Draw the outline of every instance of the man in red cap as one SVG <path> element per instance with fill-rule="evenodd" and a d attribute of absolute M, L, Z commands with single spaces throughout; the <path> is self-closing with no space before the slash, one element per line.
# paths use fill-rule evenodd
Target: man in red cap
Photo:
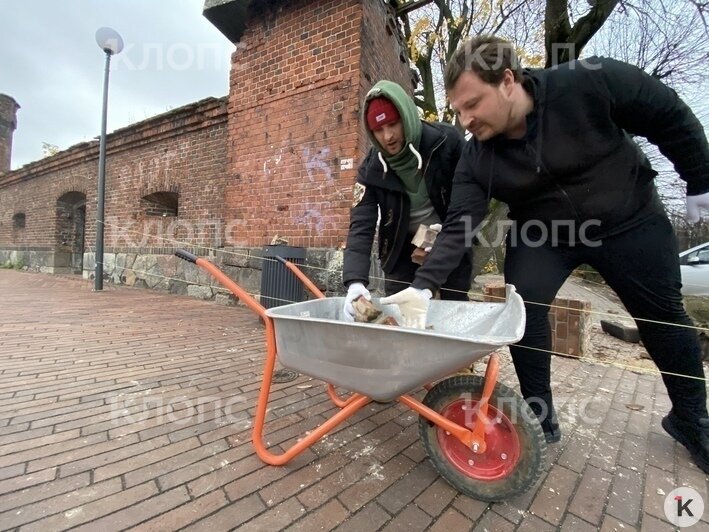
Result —
<path fill-rule="evenodd" d="M 395 105 L 388 99 L 382 96 L 374 98 L 368 102 L 366 117 L 367 126 L 380 146 L 382 146 L 388 155 L 395 155 L 400 152 L 403 147 L 404 141 L 404 128 L 398 112 Z"/>
<path fill-rule="evenodd" d="M 450 124 L 422 121 L 413 100 L 398 84 L 385 80 L 377 83 L 367 94 L 363 107 L 363 120 L 373 146 L 359 168 L 343 267 L 343 281 L 348 290 L 343 311 L 344 320 L 354 320 L 353 300 L 360 296 L 371 299 L 368 289 L 372 247 L 378 225 L 379 252 L 378 256 L 385 275 L 385 293 L 390 295 L 403 289 L 413 281 L 419 264 L 412 261 L 412 254 L 415 248 L 411 241 L 420 224 L 432 226 L 440 225 L 445 218 L 449 203 L 454 171 L 464 144 L 462 134 Z M 441 287 L 442 299 L 466 300 L 471 280 L 472 254 L 468 251 Z"/>

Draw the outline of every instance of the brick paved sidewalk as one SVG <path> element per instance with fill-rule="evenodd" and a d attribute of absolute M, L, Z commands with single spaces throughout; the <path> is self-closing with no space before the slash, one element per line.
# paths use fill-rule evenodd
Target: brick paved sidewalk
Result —
<path fill-rule="evenodd" d="M 688 453 L 664 433 L 659 422 L 669 403 L 659 377 L 559 358 L 554 359 L 554 384 L 564 436 L 560 444 L 550 446 L 548 473 L 533 490 L 516 500 L 490 505 L 461 496 L 436 475 L 419 444 L 416 415 L 397 404 L 367 406 L 342 427 L 285 467 L 265 466 L 254 456 L 249 435 L 264 355 L 262 328 L 249 311 L 152 291 L 107 286 L 103 293 L 92 293 L 89 282 L 0 269 L 0 529 L 53 531 L 69 528 L 109 531 L 134 527 L 143 530 L 224 530 L 234 528 L 249 530 L 467 530 L 672 530 L 663 513 L 664 494 L 683 484 L 697 489 L 709 507 L 706 478 L 689 460 Z M 274 385 L 267 436 L 270 445 L 282 449 L 335 411 L 321 383 L 302 377 L 288 384 Z M 503 382 L 518 387 L 509 364 L 503 364 Z M 709 531 L 709 510 L 693 529 Z"/>

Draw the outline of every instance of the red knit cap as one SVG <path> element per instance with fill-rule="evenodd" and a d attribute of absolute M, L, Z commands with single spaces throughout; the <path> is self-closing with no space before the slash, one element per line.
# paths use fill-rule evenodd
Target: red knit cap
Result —
<path fill-rule="evenodd" d="M 367 124 L 370 130 L 375 130 L 387 124 L 393 123 L 401 119 L 396 107 L 390 100 L 384 97 L 377 97 L 369 101 L 366 116 Z"/>

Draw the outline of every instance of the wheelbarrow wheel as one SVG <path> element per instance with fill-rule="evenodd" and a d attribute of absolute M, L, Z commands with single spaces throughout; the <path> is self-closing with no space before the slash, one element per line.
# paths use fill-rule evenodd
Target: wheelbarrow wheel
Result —
<path fill-rule="evenodd" d="M 547 446 L 540 423 L 529 406 L 520 395 L 501 383 L 497 383 L 489 401 L 485 434 L 486 451 L 478 455 L 452 435 L 423 417 L 419 421 L 420 436 L 426 451 L 434 466 L 441 476 L 459 491 L 475 499 L 491 502 L 505 500 L 524 493 L 534 485 L 543 473 L 546 462 Z M 430 389 L 423 401 L 425 405 L 448 419 L 472 429 L 478 421 L 478 404 L 483 392 L 484 377 L 475 375 L 456 375 L 440 382 Z"/>

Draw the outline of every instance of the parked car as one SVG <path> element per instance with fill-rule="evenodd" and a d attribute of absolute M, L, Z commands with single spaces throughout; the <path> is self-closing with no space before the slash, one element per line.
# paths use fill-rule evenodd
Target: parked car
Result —
<path fill-rule="evenodd" d="M 709 242 L 705 243 L 682 252 L 679 254 L 682 284 L 682 294 L 686 296 L 709 296 Z"/>

